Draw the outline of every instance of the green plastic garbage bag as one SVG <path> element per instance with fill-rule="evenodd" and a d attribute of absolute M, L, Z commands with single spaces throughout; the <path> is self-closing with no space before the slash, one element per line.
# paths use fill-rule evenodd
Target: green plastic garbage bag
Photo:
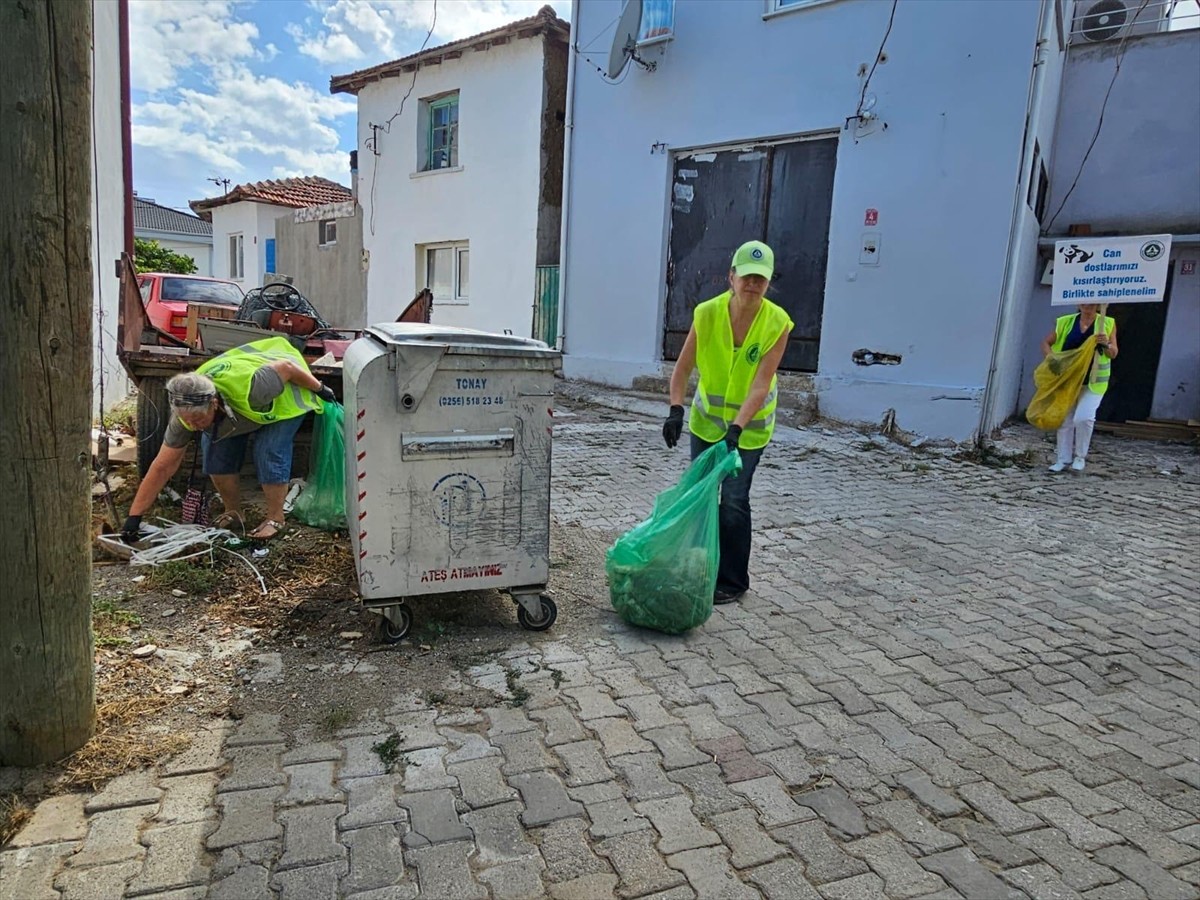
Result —
<path fill-rule="evenodd" d="M 345 485 L 344 480 L 345 466 L 344 407 L 339 403 L 324 402 L 324 415 L 316 416 L 311 450 L 308 483 L 294 504 L 292 514 L 298 520 L 311 526 L 331 531 L 346 529 Z"/>
<path fill-rule="evenodd" d="M 685 472 L 678 484 L 657 496 L 651 516 L 621 537 L 606 553 L 606 567 L 612 604 L 621 617 L 632 624 L 676 635 L 704 623 L 711 616 L 719 559 L 719 528 L 718 517 L 721 481 L 742 469 L 740 456 L 720 442 L 701 454 Z"/>

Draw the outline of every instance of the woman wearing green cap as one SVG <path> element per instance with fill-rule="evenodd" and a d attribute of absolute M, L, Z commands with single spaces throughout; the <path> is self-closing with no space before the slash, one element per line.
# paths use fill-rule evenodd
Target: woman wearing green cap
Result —
<path fill-rule="evenodd" d="M 743 465 L 740 474 L 723 482 L 720 506 L 720 560 L 714 604 L 734 602 L 748 590 L 752 528 L 749 492 L 755 468 L 774 430 L 777 399 L 776 371 L 785 352 L 788 337 L 794 325 L 787 312 L 764 296 L 774 273 L 774 252 L 763 242 L 751 241 L 736 249 L 729 274 L 730 290 L 695 307 L 692 326 L 675 365 L 670 382 L 670 413 L 662 429 L 667 447 L 674 448 L 683 433 L 683 398 L 693 369 L 699 369 L 699 381 L 690 412 L 691 455 L 693 459 L 721 440 L 740 453 Z"/>

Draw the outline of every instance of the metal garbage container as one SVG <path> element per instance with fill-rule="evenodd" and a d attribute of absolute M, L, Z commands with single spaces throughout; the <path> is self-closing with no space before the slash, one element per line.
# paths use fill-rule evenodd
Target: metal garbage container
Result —
<path fill-rule="evenodd" d="M 536 631 L 551 627 L 558 611 L 545 591 L 549 570 L 549 517 L 554 374 L 561 366 L 561 353 L 534 339 L 426 324 L 389 323 L 371 327 L 345 351 L 343 377 L 346 432 L 347 516 L 363 605 L 382 614 L 381 633 L 386 642 L 403 639 L 413 620 L 405 598 L 470 590 L 503 589 L 513 597 L 521 626 Z"/>

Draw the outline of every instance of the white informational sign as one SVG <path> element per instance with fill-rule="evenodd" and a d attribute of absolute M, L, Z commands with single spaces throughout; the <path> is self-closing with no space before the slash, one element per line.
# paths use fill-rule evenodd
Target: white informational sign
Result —
<path fill-rule="evenodd" d="M 1079 304 L 1106 304 L 1159 302 L 1164 301 L 1171 245 L 1171 235 L 1148 235 L 1135 237 L 1071 238 L 1056 241 L 1052 286 L 1051 306 L 1073 306 Z"/>

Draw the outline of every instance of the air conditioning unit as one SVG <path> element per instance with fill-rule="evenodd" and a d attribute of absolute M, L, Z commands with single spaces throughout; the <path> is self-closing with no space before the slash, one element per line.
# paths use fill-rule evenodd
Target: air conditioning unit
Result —
<path fill-rule="evenodd" d="M 1166 31 L 1169 26 L 1169 14 L 1173 0 L 1150 0 L 1144 3 L 1140 0 L 1075 0 L 1071 40 L 1092 43 L 1120 40 L 1125 37 Z"/>

